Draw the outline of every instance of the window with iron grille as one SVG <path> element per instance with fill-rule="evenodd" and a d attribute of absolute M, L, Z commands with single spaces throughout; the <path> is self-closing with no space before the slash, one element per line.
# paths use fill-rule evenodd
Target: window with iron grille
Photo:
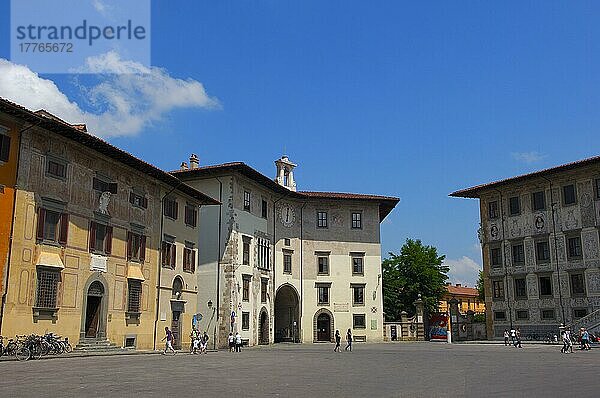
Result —
<path fill-rule="evenodd" d="M 506 320 L 506 313 L 503 311 L 495 311 L 494 314 L 494 320 L 496 320 L 501 321 Z"/>
<path fill-rule="evenodd" d="M 582 318 L 586 316 L 587 316 L 588 312 L 587 309 L 583 308 L 574 308 L 573 311 L 573 317 L 576 319 Z"/>
<path fill-rule="evenodd" d="M 569 185 L 563 186 L 563 204 L 566 205 L 571 205 L 576 203 L 576 192 L 574 183 Z"/>
<path fill-rule="evenodd" d="M 538 263 L 546 263 L 550 261 L 550 252 L 549 241 L 538 241 L 540 242 L 536 242 L 536 258 Z"/>
<path fill-rule="evenodd" d="M 137 280 L 128 280 L 128 312 L 140 312 L 140 309 L 142 286 L 141 282 Z"/>
<path fill-rule="evenodd" d="M 318 274 L 323 275 L 328 275 L 329 273 L 328 258 L 328 256 L 321 255 L 317 257 L 318 265 Z"/>
<path fill-rule="evenodd" d="M 197 207 L 192 205 L 186 205 L 185 208 L 185 224 L 192 227 L 196 227 L 197 223 Z"/>
<path fill-rule="evenodd" d="M 60 277 L 59 271 L 51 270 L 44 268 L 38 268 L 37 273 L 38 280 L 37 281 L 36 308 L 47 308 L 51 309 L 57 307 L 57 302 L 58 284 Z"/>
<path fill-rule="evenodd" d="M 353 255 L 352 258 L 352 273 L 356 275 L 363 275 L 364 273 L 364 269 L 363 265 L 364 261 L 364 256 L 362 255 Z"/>
<path fill-rule="evenodd" d="M 175 244 L 171 242 L 163 241 L 161 248 L 161 261 L 162 267 L 168 268 L 175 269 L 176 252 L 176 248 Z"/>
<path fill-rule="evenodd" d="M 571 274 L 570 275 L 570 279 L 571 291 L 572 295 L 579 295 L 577 296 L 585 295 L 585 283 L 584 274 L 582 273 L 573 273 Z"/>
<path fill-rule="evenodd" d="M 509 214 L 512 215 L 516 215 L 520 214 L 520 200 L 518 196 L 513 197 L 509 198 Z"/>
<path fill-rule="evenodd" d="M 283 272 L 286 273 L 292 273 L 292 253 L 288 252 L 284 252 L 283 257 Z"/>
<path fill-rule="evenodd" d="M 353 293 L 353 305 L 364 305 L 364 292 L 365 286 L 363 285 L 351 285 L 351 286 Z"/>
<path fill-rule="evenodd" d="M 268 280 L 263 278 L 261 280 L 261 303 L 266 303 L 267 301 Z"/>
<path fill-rule="evenodd" d="M 50 159 L 48 159 L 47 162 L 46 174 L 52 177 L 56 177 L 62 179 L 66 178 L 66 163 L 65 163 Z"/>
<path fill-rule="evenodd" d="M 320 228 L 327 228 L 328 224 L 328 216 L 327 212 L 323 211 L 318 211 L 317 214 L 317 227 Z"/>
<path fill-rule="evenodd" d="M 129 201 L 133 206 L 145 209 L 148 207 L 148 200 L 144 195 L 136 193 L 132 191 L 131 193 L 130 191 Z"/>
<path fill-rule="evenodd" d="M 195 271 L 196 262 L 196 258 L 194 249 L 189 247 L 185 247 L 184 250 L 183 267 L 183 271 L 186 272 L 194 273 Z"/>
<path fill-rule="evenodd" d="M 512 245 L 512 251 L 513 265 L 522 265 L 525 263 L 524 246 L 523 244 L 515 244 L 517 245 Z"/>
<path fill-rule="evenodd" d="M 128 261 L 135 261 L 143 263 L 145 259 L 146 243 L 146 236 L 136 233 L 128 231 L 127 236 L 127 255 Z"/>
<path fill-rule="evenodd" d="M 541 319 L 544 320 L 551 320 L 555 319 L 555 310 L 553 309 L 542 309 L 541 312 Z"/>
<path fill-rule="evenodd" d="M 498 267 L 502 265 L 502 257 L 501 248 L 497 247 L 494 247 L 490 249 L 490 255 L 491 265 L 495 267 Z"/>
<path fill-rule="evenodd" d="M 581 238 L 577 236 L 578 237 L 574 237 L 568 238 L 568 257 L 571 258 L 578 258 L 582 256 Z"/>
<path fill-rule="evenodd" d="M 244 191 L 244 196 L 243 209 L 246 211 L 251 211 L 251 195 L 249 191 Z"/>
<path fill-rule="evenodd" d="M 163 209 L 164 215 L 175 220 L 178 218 L 178 204 L 176 200 L 172 198 L 165 198 L 163 204 Z"/>
<path fill-rule="evenodd" d="M 351 214 L 352 220 L 352 228 L 355 229 L 361 229 L 362 227 L 362 213 L 360 212 L 354 212 Z"/>
<path fill-rule="evenodd" d="M 242 312 L 242 330 L 249 330 L 250 316 L 249 312 Z"/>
<path fill-rule="evenodd" d="M 532 207 L 533 211 L 545 210 L 546 206 L 545 196 L 545 192 L 544 191 L 540 191 L 538 192 L 534 192 L 532 195 Z"/>
<path fill-rule="evenodd" d="M 249 301 L 250 291 L 250 289 L 251 275 L 243 275 L 242 279 L 243 279 L 242 299 L 244 301 Z"/>
<path fill-rule="evenodd" d="M 249 265 L 250 261 L 250 250 L 251 238 L 249 237 L 244 236 L 242 237 L 243 245 L 243 249 L 242 264 L 245 265 Z"/>
<path fill-rule="evenodd" d="M 496 299 L 504 299 L 504 281 L 502 280 L 493 280 L 492 282 L 493 294 L 493 298 Z"/>
<path fill-rule="evenodd" d="M 494 219 L 498 218 L 498 202 L 496 201 L 491 201 L 493 202 L 489 202 L 488 206 L 489 214 L 489 219 Z"/>
<path fill-rule="evenodd" d="M 10 153 L 10 149 L 11 137 L 2 133 L 8 133 L 8 130 L 3 127 L 0 127 L 0 161 L 4 162 L 8 162 Z"/>
<path fill-rule="evenodd" d="M 521 299 L 525 299 L 527 298 L 526 279 L 524 278 L 514 278 L 515 297 Z"/>
<path fill-rule="evenodd" d="M 526 320 L 529 318 L 527 310 L 517 310 L 516 313 L 516 318 L 519 320 Z"/>
<path fill-rule="evenodd" d="M 353 314 L 353 328 L 356 329 L 365 329 L 366 327 L 366 315 L 364 314 Z"/>
<path fill-rule="evenodd" d="M 67 242 L 68 229 L 69 225 L 69 215 L 66 213 L 61 213 L 56 211 L 52 211 L 41 207 L 38 210 L 37 240 L 49 243 L 56 243 L 64 246 Z"/>

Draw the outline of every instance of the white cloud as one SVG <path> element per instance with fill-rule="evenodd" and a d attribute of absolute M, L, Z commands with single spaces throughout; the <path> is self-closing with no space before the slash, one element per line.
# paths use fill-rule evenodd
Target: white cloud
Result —
<path fill-rule="evenodd" d="M 154 67 L 146 67 L 138 63 L 121 59 L 117 53 L 110 52 L 99 56 L 88 58 L 85 67 L 87 71 L 98 74 L 99 82 L 91 86 L 78 86 L 89 102 L 90 111 L 82 109 L 79 104 L 70 100 L 50 79 L 44 79 L 24 65 L 18 65 L 0 58 L 0 96 L 33 110 L 44 109 L 70 123 L 86 123 L 90 132 L 102 137 L 137 135 L 146 127 L 161 120 L 168 112 L 178 108 L 199 108 L 212 109 L 220 107 L 218 100 L 208 96 L 202 84 L 196 80 L 172 78 L 165 69 Z"/>
<path fill-rule="evenodd" d="M 459 283 L 465 286 L 475 287 L 479 271 L 483 268 L 470 257 L 464 256 L 458 259 L 445 259 L 443 264 L 450 268 L 448 275 L 449 275 L 450 282 L 454 284 Z"/>
<path fill-rule="evenodd" d="M 547 155 L 539 153 L 540 152 L 535 151 L 532 151 L 528 152 L 515 152 L 511 153 L 511 155 L 515 160 L 529 164 L 538 162 L 544 159 Z"/>

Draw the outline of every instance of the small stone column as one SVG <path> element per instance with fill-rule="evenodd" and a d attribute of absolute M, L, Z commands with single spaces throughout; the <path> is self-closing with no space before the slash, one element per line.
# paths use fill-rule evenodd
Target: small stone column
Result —
<path fill-rule="evenodd" d="M 420 293 L 417 299 L 413 303 L 416 309 L 416 314 L 417 332 L 416 339 L 419 341 L 425 341 L 424 314 L 424 303 L 422 299 Z"/>
<path fill-rule="evenodd" d="M 449 322 L 449 329 L 452 334 L 452 338 L 457 341 L 459 340 L 459 320 L 460 314 L 458 306 L 458 300 L 455 298 L 453 298 L 448 302 L 449 306 L 450 317 Z"/>

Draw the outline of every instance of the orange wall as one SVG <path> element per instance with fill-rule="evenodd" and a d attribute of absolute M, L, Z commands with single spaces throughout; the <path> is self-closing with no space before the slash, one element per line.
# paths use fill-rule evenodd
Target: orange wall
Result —
<path fill-rule="evenodd" d="M 19 145 L 18 134 L 18 128 L 14 123 L 0 119 L 0 126 L 9 129 L 9 135 L 11 138 L 11 146 L 9 156 L 9 161 L 5 163 L 0 163 L 0 274 L 1 278 L 0 283 L 0 294 L 4 294 L 4 284 L 6 277 L 5 273 L 7 268 L 11 229 L 13 219 L 14 189 L 16 182 L 17 162 Z"/>

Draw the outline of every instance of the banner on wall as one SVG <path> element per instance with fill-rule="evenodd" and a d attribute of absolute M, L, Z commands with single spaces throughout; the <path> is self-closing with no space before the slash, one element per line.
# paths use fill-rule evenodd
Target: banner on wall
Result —
<path fill-rule="evenodd" d="M 447 341 L 448 327 L 448 318 L 447 314 L 433 314 L 430 318 L 430 322 L 429 333 L 430 341 Z"/>

